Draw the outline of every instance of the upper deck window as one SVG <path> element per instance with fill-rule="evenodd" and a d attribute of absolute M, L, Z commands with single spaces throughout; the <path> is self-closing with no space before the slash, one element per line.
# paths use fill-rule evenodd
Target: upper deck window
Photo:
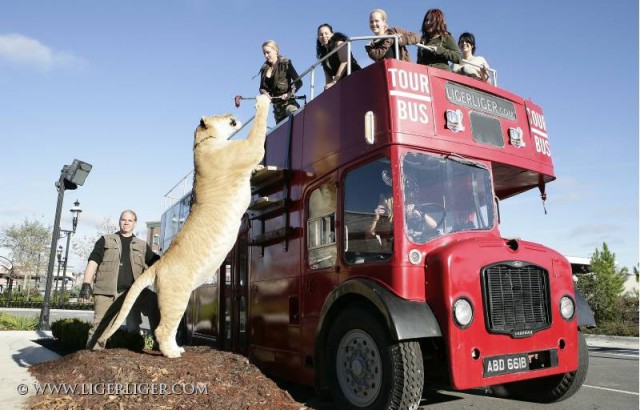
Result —
<path fill-rule="evenodd" d="M 468 108 L 468 114 L 471 125 L 471 132 L 475 142 L 503 148 L 505 144 L 500 119 L 511 121 L 515 121 L 517 119 L 515 107 L 512 102 L 494 95 L 452 82 L 447 82 L 445 85 L 446 96 L 449 102 L 456 105 Z"/>
<path fill-rule="evenodd" d="M 481 143 L 498 147 L 504 147 L 504 141 L 502 129 L 500 121 L 494 118 L 474 112 L 470 112 L 469 116 L 471 125 L 471 131 L 474 141 Z"/>

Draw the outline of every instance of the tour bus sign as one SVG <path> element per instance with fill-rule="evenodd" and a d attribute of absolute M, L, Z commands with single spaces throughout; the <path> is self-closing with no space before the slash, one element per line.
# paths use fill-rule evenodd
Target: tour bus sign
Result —
<path fill-rule="evenodd" d="M 489 114 L 501 117 L 513 121 L 516 119 L 515 109 L 514 104 L 504 99 L 457 84 L 448 82 L 445 86 L 446 94 L 449 101 L 454 104 L 463 106 Z"/>

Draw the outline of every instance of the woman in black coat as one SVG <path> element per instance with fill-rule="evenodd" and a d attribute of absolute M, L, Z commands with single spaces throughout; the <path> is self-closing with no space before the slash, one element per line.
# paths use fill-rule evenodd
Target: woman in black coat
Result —
<path fill-rule="evenodd" d="M 339 50 L 322 62 L 323 70 L 325 74 L 325 90 L 335 85 L 337 81 L 347 75 L 347 67 L 348 59 L 351 58 L 351 72 L 357 71 L 361 68 L 351 53 L 349 57 L 346 44 Z M 344 34 L 337 32 L 334 33 L 333 28 L 326 23 L 319 26 L 317 31 L 316 54 L 319 60 L 349 40 Z"/>
<path fill-rule="evenodd" d="M 273 110 L 276 123 L 280 122 L 301 107 L 296 101 L 295 92 L 302 87 L 303 83 L 293 65 L 289 59 L 279 54 L 279 48 L 276 42 L 272 40 L 267 40 L 262 46 L 263 55 L 265 56 L 265 61 L 260 70 L 260 83 L 259 92 L 262 94 L 267 94 L 272 98 Z"/>

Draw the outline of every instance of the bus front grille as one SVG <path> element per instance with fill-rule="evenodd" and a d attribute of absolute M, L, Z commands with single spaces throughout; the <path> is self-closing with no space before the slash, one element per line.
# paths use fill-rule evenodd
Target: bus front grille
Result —
<path fill-rule="evenodd" d="M 510 334 L 514 337 L 527 337 L 540 330 L 549 327 L 551 321 L 549 288 L 548 283 L 548 272 L 538 266 L 516 261 L 502 262 L 488 266 L 482 269 L 483 293 L 486 307 L 485 318 L 489 332 L 496 333 Z"/>

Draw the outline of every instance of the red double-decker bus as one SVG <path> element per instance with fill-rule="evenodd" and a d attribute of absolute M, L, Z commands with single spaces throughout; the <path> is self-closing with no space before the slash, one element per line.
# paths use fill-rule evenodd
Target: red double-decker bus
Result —
<path fill-rule="evenodd" d="M 448 384 L 458 390 L 497 385 L 506 396 L 549 403 L 567 398 L 579 390 L 588 370 L 587 348 L 579 327 L 589 324 L 579 320 L 570 263 L 561 254 L 542 245 L 499 235 L 499 201 L 536 188 L 544 194 L 545 184 L 555 179 L 549 140 L 542 110 L 535 104 L 496 86 L 448 72 L 398 60 L 383 60 L 350 75 L 306 104 L 268 134 L 264 167 L 252 176 L 252 204 L 247 212 L 234 249 L 209 281 L 193 292 L 182 329 L 187 340 L 245 354 L 266 373 L 329 392 L 340 409 L 417 408 L 425 386 Z M 189 194 L 164 213 L 161 230 L 165 249 L 188 213 Z"/>

